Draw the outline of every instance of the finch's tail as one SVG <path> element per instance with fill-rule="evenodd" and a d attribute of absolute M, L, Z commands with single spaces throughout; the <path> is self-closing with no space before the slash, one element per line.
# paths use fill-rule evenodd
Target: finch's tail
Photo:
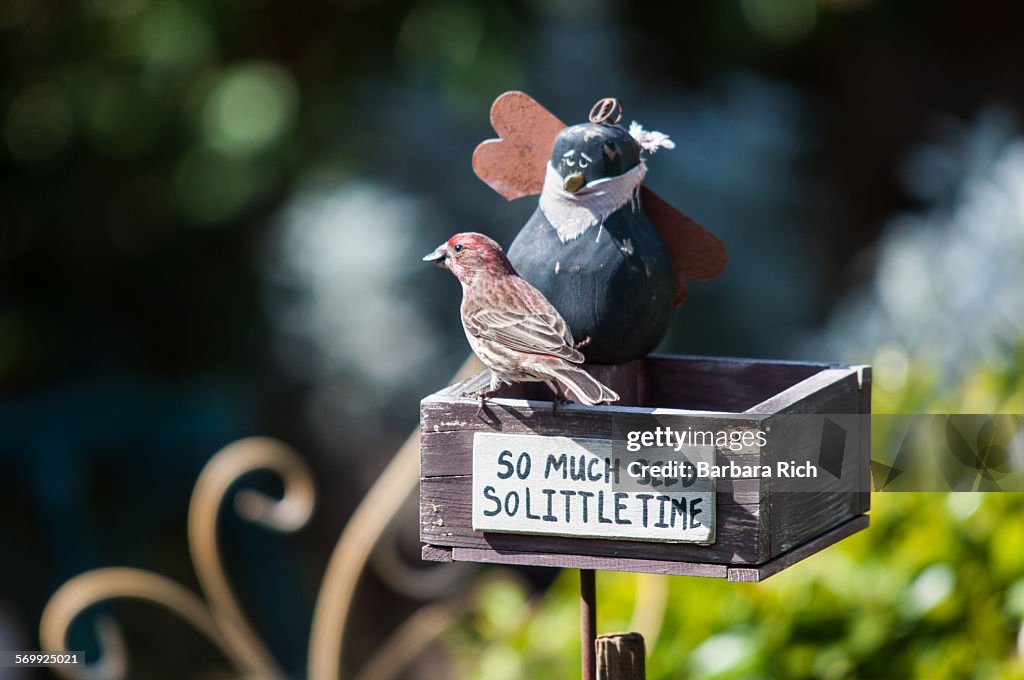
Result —
<path fill-rule="evenodd" d="M 582 403 L 589 405 L 614 402 L 620 399 L 618 394 L 598 381 L 583 369 L 567 364 L 552 370 L 553 377 L 561 382 L 570 389 Z"/>

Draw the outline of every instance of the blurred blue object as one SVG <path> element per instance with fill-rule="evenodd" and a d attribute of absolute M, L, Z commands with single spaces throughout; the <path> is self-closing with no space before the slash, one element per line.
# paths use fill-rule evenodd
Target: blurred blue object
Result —
<path fill-rule="evenodd" d="M 969 123 L 955 124 L 948 116 L 938 120 L 933 141 L 920 145 L 908 154 L 902 173 L 909 190 L 929 204 L 923 210 L 897 216 L 889 222 L 873 253 L 874 273 L 868 284 L 841 300 L 827 329 L 810 351 L 853 360 L 871 360 L 871 352 L 880 351 L 883 363 L 895 370 L 913 358 L 937 366 L 945 379 L 956 380 L 980 361 L 996 367 L 1012 359 L 1024 334 L 1024 289 L 1021 266 L 1024 261 L 1024 142 L 1013 114 L 1003 106 L 991 105 Z"/>

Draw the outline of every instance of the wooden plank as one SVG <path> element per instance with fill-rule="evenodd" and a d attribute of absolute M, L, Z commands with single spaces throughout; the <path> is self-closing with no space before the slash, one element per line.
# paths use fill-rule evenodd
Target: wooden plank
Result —
<path fill-rule="evenodd" d="M 642 360 L 620 367 L 592 365 L 585 366 L 597 377 L 609 380 L 621 389 L 620 395 L 624 398 L 614 406 L 627 408 L 637 406 L 702 411 L 733 412 L 755 412 L 753 407 L 822 371 L 834 368 L 836 364 L 661 355 L 651 355 Z M 496 398 L 539 400 L 550 403 L 552 394 L 549 388 L 539 383 L 527 383 L 502 387 Z M 448 399 L 483 388 L 489 382 L 489 374 L 485 372 L 466 381 L 445 388 L 426 399 Z"/>
<path fill-rule="evenodd" d="M 690 357 L 682 359 L 655 355 L 647 358 L 642 371 L 640 405 L 707 411 L 743 412 L 786 389 L 827 368 L 827 364 L 814 364 Z"/>
<path fill-rule="evenodd" d="M 771 540 L 770 556 L 775 557 L 860 513 L 861 455 L 856 431 L 859 419 L 856 415 L 843 419 L 840 414 L 858 414 L 861 397 L 858 371 L 850 368 L 824 370 L 772 399 L 770 407 L 782 409 L 770 418 L 766 463 L 774 468 L 781 461 L 810 462 L 818 466 L 826 423 L 824 414 L 832 414 L 834 422 L 842 421 L 845 431 L 839 479 L 819 465 L 817 477 L 809 479 L 774 477 L 766 481 L 771 498 L 767 527 Z"/>
<path fill-rule="evenodd" d="M 541 434 L 579 434 L 581 430 L 592 436 L 611 436 L 612 416 L 619 415 L 618 410 L 607 406 L 595 407 L 573 404 L 561 405 L 556 413 L 552 413 L 551 402 L 504 399 L 500 397 L 489 399 L 484 410 L 480 411 L 477 400 L 465 399 L 439 392 L 421 401 L 421 431 L 428 433 L 460 431 L 467 429 L 478 431 L 501 431 L 511 426 L 517 431 L 529 431 Z M 476 382 L 462 383 L 464 388 L 473 388 Z"/>
<path fill-rule="evenodd" d="M 727 572 L 728 580 L 736 582 L 759 582 L 862 530 L 868 528 L 870 521 L 869 515 L 859 515 L 821 535 L 761 565 L 749 567 L 728 567 Z"/>
<path fill-rule="evenodd" d="M 715 544 L 705 545 L 642 542 L 623 540 L 487 533 L 475 532 L 472 528 L 472 480 L 470 476 L 425 478 L 420 481 L 420 503 L 421 513 L 420 536 L 423 543 L 441 546 L 504 549 L 525 552 L 550 552 L 611 557 L 628 557 L 683 561 L 753 564 L 765 561 L 769 557 L 758 538 L 760 511 L 767 501 L 750 505 L 720 505 L 717 509 L 717 536 Z"/>
<path fill-rule="evenodd" d="M 859 415 L 857 433 L 859 446 L 857 450 L 860 457 L 859 489 L 863 490 L 859 492 L 855 501 L 855 510 L 860 513 L 869 512 L 871 501 L 871 417 L 872 383 L 872 370 L 870 366 L 863 365 L 854 367 L 859 370 L 860 384 L 860 397 L 858 411 Z"/>
<path fill-rule="evenodd" d="M 771 517 L 770 524 L 771 548 L 770 553 L 773 557 L 780 555 L 812 537 L 855 516 L 853 511 L 855 494 L 796 492 L 798 493 L 774 494 L 771 503 Z"/>
<path fill-rule="evenodd" d="M 422 545 L 421 550 L 421 558 L 423 561 L 442 562 L 449 562 L 453 561 L 453 549 L 446 547 L 441 547 L 429 545 Z"/>
<path fill-rule="evenodd" d="M 531 566 L 604 570 L 634 572 L 668 575 L 681 575 L 717 578 L 727 578 L 728 565 L 627 558 L 601 557 L 552 553 L 522 552 L 510 550 L 497 550 L 493 548 L 457 548 L 451 550 L 455 561 L 462 561 Z"/>
<path fill-rule="evenodd" d="M 776 414 L 781 412 L 796 413 L 856 413 L 857 401 L 851 403 L 854 410 L 838 411 L 825 411 L 817 410 L 821 405 L 820 398 L 824 395 L 831 399 L 836 397 L 835 389 L 859 396 L 858 370 L 850 367 L 834 367 L 822 370 L 775 394 L 747 410 L 750 413 Z M 845 381 L 852 376 L 853 381 Z"/>
<path fill-rule="evenodd" d="M 860 515 L 801 545 L 784 554 L 758 565 L 738 566 L 692 562 L 640 559 L 623 557 L 613 558 L 582 555 L 530 552 L 490 548 L 453 548 L 450 553 L 455 561 L 462 561 L 531 566 L 609 570 L 671 575 L 723 578 L 736 582 L 759 582 L 811 556 L 868 527 L 870 522 L 869 515 Z"/>
<path fill-rule="evenodd" d="M 835 367 L 843 365 L 833 362 L 809 361 L 802 360 L 782 359 L 748 358 L 738 357 L 719 357 L 715 356 L 655 353 L 651 353 L 644 359 L 651 360 L 665 360 L 683 363 L 713 364 L 717 363 L 732 367 L 737 366 L 741 367 L 753 365 L 765 367 L 779 368 L 790 367 L 797 369 L 802 368 L 818 370 Z"/>

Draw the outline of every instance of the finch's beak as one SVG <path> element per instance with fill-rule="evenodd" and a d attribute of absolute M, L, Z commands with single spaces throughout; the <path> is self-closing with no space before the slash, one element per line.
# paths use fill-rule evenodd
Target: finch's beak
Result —
<path fill-rule="evenodd" d="M 585 185 L 586 181 L 584 177 L 581 173 L 572 173 L 564 179 L 563 186 L 564 190 L 571 193 L 576 193 L 579 189 Z"/>
<path fill-rule="evenodd" d="M 447 244 L 442 244 L 436 248 L 433 252 L 423 257 L 421 261 L 435 263 L 437 267 L 447 268 Z"/>

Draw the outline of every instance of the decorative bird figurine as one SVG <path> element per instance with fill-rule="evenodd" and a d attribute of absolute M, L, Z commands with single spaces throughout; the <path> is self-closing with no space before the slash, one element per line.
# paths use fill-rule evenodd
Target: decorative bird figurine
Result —
<path fill-rule="evenodd" d="M 478 233 L 463 233 L 455 235 L 422 259 L 450 270 L 462 285 L 461 317 L 466 336 L 473 351 L 491 372 L 489 387 L 471 396 L 480 399 L 481 410 L 486 399 L 504 384 L 541 381 L 547 383 L 555 392 L 554 408 L 565 400 L 561 385 L 567 386 L 580 402 L 589 405 L 618 401 L 619 396 L 576 365 L 584 360 L 583 354 L 575 348 L 573 336 L 564 320 L 546 298 L 534 287 L 520 277 L 498 244 L 488 237 Z"/>
<path fill-rule="evenodd" d="M 526 94 L 514 91 L 498 97 L 491 110 L 492 123 L 502 139 L 484 141 L 474 153 L 474 169 L 481 178 L 509 200 L 540 192 L 539 206 L 510 247 L 509 258 L 521 275 L 545 294 L 568 323 L 589 363 L 618 364 L 641 358 L 651 351 L 666 333 L 672 310 L 686 298 L 686 277 L 709 280 L 723 271 L 727 258 L 722 242 L 641 185 L 647 172 L 644 154 L 675 146 L 664 134 L 646 131 L 635 122 L 627 129 L 618 125 L 622 115 L 621 103 L 613 99 L 600 100 L 591 111 L 590 123 L 567 127 Z"/>
<path fill-rule="evenodd" d="M 623 128 L 608 123 L 588 123 L 565 128 L 555 139 L 538 208 L 511 245 L 508 256 L 520 274 L 536 286 L 566 318 L 574 334 L 585 343 L 582 348 L 590 362 L 608 364 L 622 363 L 647 355 L 663 337 L 670 321 L 674 283 L 672 264 L 667 249 L 640 205 L 639 190 L 646 171 L 639 142 Z"/>

